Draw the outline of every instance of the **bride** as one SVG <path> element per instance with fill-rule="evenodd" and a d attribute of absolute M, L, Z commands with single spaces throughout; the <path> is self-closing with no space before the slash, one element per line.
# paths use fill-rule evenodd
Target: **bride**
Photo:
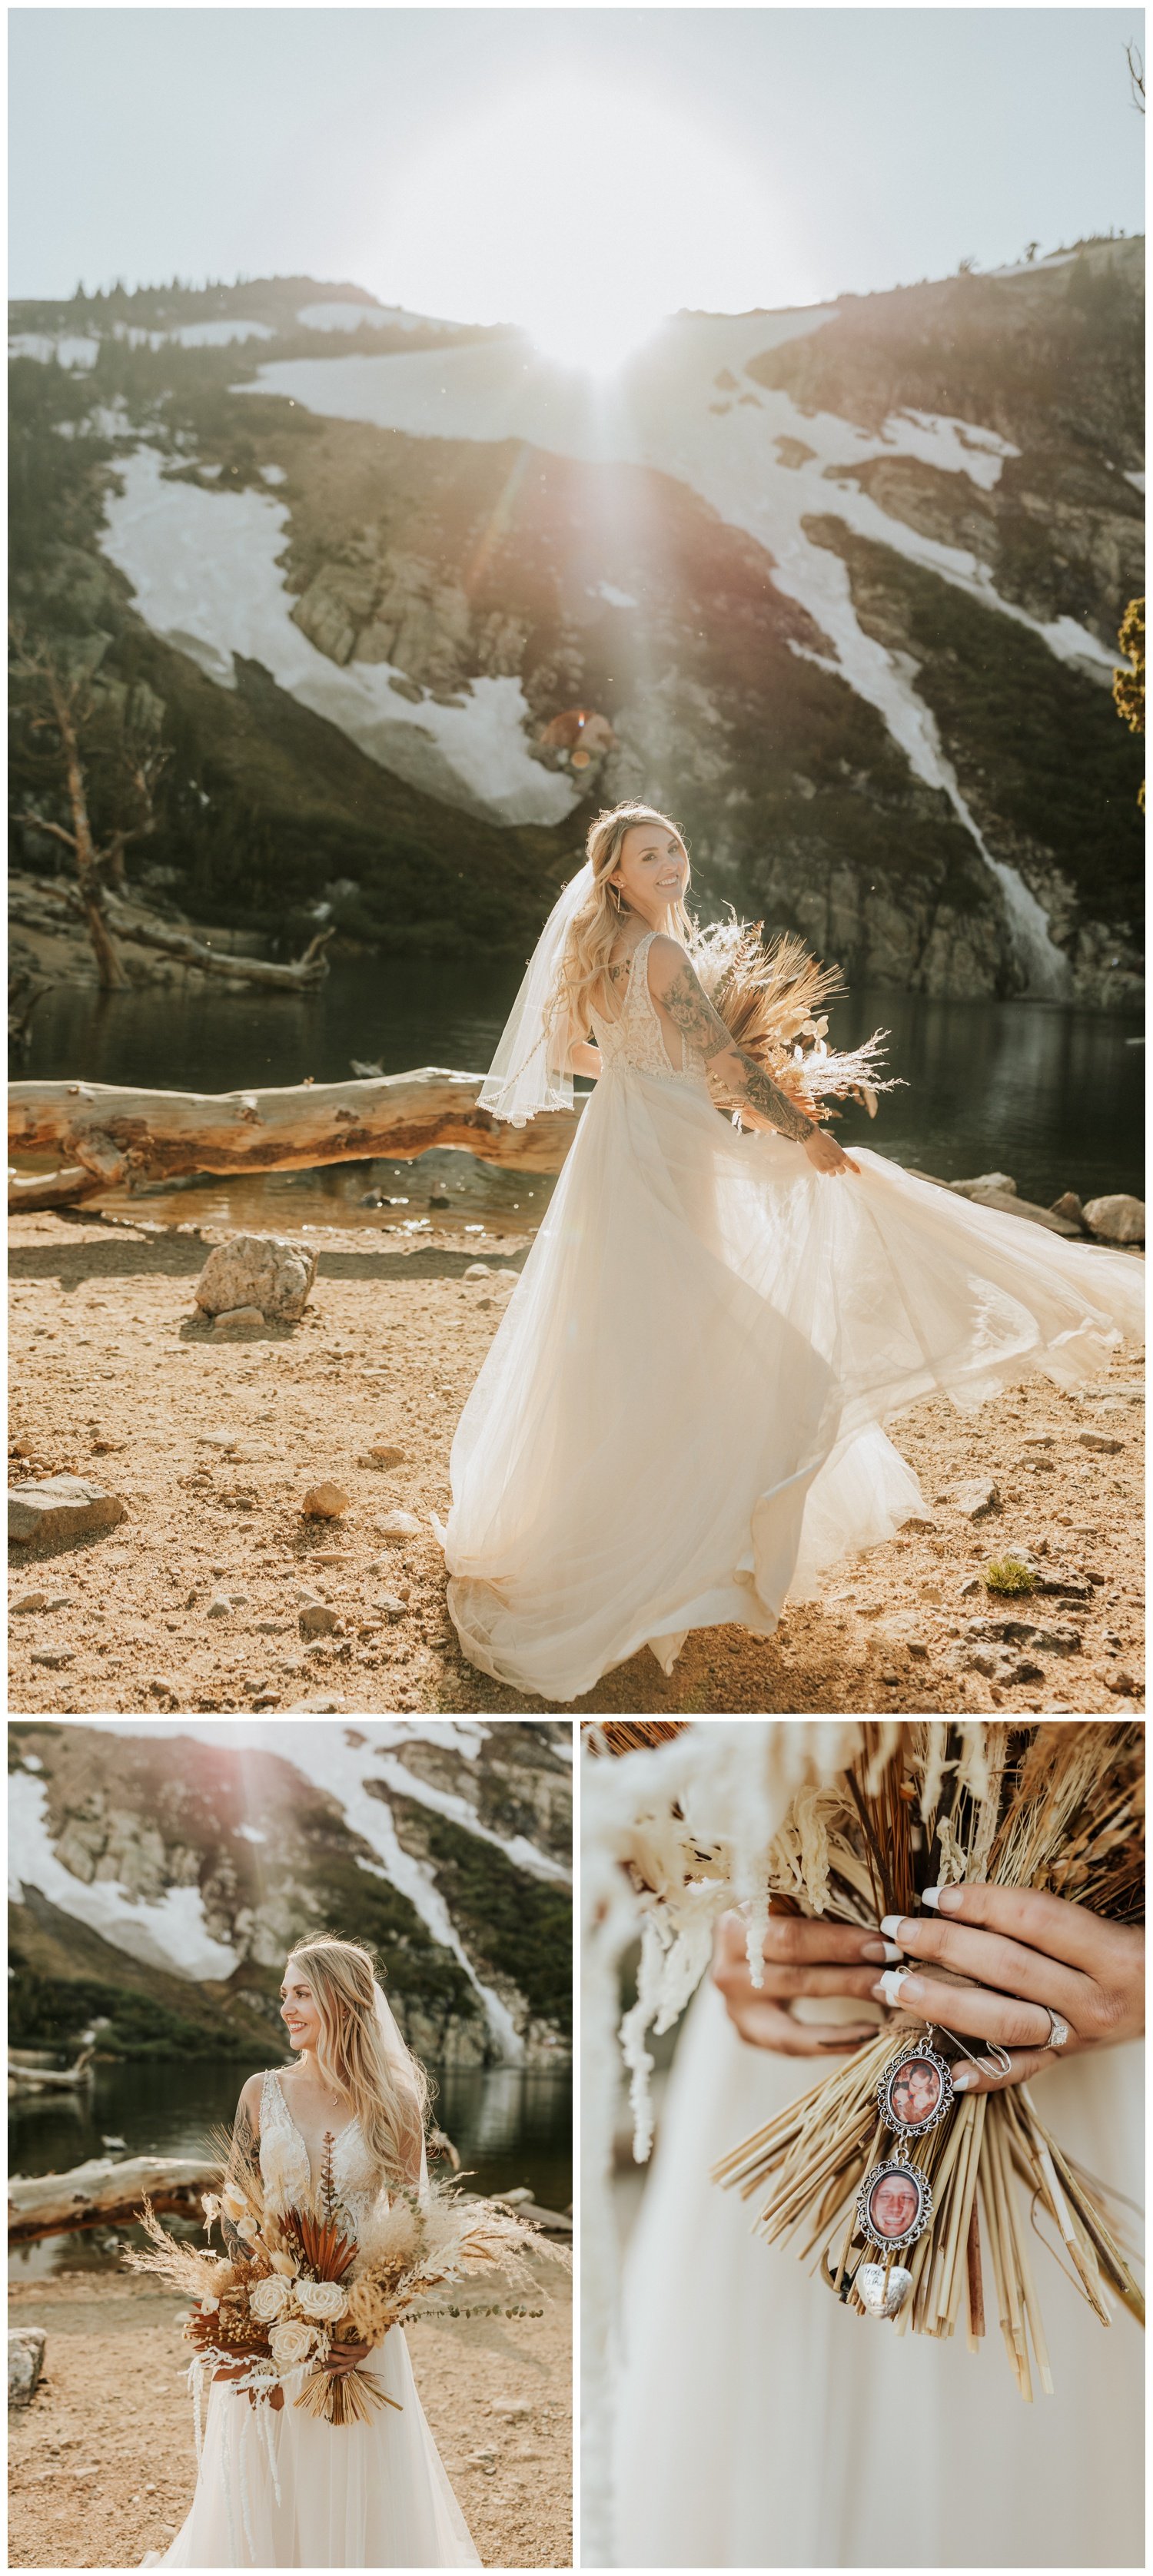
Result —
<path fill-rule="evenodd" d="M 227 2365 L 215 2374 L 196 2489 L 188 2517 L 164 2559 L 143 2563 L 200 2568 L 273 2567 L 460 2567 L 480 2564 L 421 2408 L 402 2330 L 393 2326 L 380 2346 L 346 2345 L 324 2366 L 373 2374 L 394 2404 L 376 2409 L 369 2421 L 335 2425 L 283 2403 L 271 2417 L 271 2456 L 248 2393 L 228 2386 L 248 2364 Z M 331 2141 L 340 2202 L 355 2222 L 392 2188 L 420 2188 L 427 2180 L 423 2131 L 428 2088 L 422 2070 L 405 2046 L 375 1975 L 371 1955 L 357 1944 L 326 1935 L 301 1944 L 287 1961 L 280 2011 L 300 2063 L 287 2072 L 255 2075 L 243 2086 L 237 2116 L 237 2143 L 257 2153 L 265 2196 L 281 2211 L 316 2188 L 325 2141 Z"/>
<path fill-rule="evenodd" d="M 514 1124 L 573 1104 L 573 1073 L 595 1077 L 571 1153 L 454 1438 L 446 1548 L 449 1609 L 468 1660 L 507 1685 L 568 1705 L 646 1643 L 668 1673 L 689 1631 L 730 1621 L 769 1636 L 787 1599 L 812 1595 L 821 1569 L 928 1513 L 916 1478 L 880 1427 L 899 1410 L 940 1389 L 969 1408 L 1036 1367 L 1067 1387 L 1099 1371 L 1120 1331 L 1141 1335 L 1142 1269 L 1127 1256 L 1068 1241 L 955 1196 L 862 1148 L 847 1156 L 734 1042 L 690 962 L 689 857 L 677 827 L 648 806 L 627 803 L 596 818 L 585 863 L 551 912 L 480 1096 L 482 1106 Z M 708 1076 L 740 1105 L 740 1130 L 717 1113 Z"/>

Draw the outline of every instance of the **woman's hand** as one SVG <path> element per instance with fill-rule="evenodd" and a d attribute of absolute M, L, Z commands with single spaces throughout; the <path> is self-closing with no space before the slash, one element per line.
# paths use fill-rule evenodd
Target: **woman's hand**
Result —
<path fill-rule="evenodd" d="M 871 1997 L 875 1992 L 875 1963 L 894 1955 L 894 1944 L 866 1931 L 790 1916 L 771 1916 L 763 1942 L 764 1984 L 754 1988 L 748 1966 L 745 1923 L 739 1915 L 727 1912 L 716 1925 L 712 1975 L 739 2035 L 752 2045 L 794 2057 L 823 2058 L 847 2052 L 876 2035 L 876 2021 L 821 2026 L 794 2020 L 784 2007 L 790 1998 L 797 1995 Z"/>
<path fill-rule="evenodd" d="M 1144 1930 L 1112 1923 L 1087 1908 L 1039 1891 L 976 1884 L 927 1890 L 924 1901 L 934 1908 L 925 1918 L 885 1917 L 882 1928 L 916 1962 L 932 1963 L 948 1973 L 948 1981 L 897 1967 L 870 1989 L 875 1998 L 979 2042 L 991 2042 L 1009 2051 L 1012 2071 L 1005 2075 L 993 2060 L 961 2061 L 953 2076 L 956 2089 L 979 2092 L 1020 2083 L 1061 2058 L 1138 2037 L 1144 2029 Z M 1050 2046 L 1050 2013 L 1067 2023 L 1069 2035 L 1061 2049 Z"/>
<path fill-rule="evenodd" d="M 859 1174 L 860 1167 L 823 1128 L 816 1126 L 803 1143 L 803 1150 L 815 1170 L 827 1174 L 839 1174 L 849 1171 Z"/>
<path fill-rule="evenodd" d="M 325 2371 L 333 2375 L 343 2375 L 357 2367 L 366 2359 L 371 2348 L 368 2343 L 341 2343 L 332 2345 L 323 2366 Z"/>

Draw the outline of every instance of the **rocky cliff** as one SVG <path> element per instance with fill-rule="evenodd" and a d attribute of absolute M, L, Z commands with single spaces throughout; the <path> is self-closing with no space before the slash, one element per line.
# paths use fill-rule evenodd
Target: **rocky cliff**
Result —
<path fill-rule="evenodd" d="M 554 1722 L 454 1723 L 367 1720 L 354 1728 L 332 1723 L 13 1725 L 10 1729 L 12 2038 L 25 2044 L 68 2043 L 97 2015 L 109 2021 L 105 2044 L 121 2053 L 185 2053 L 279 2043 L 278 1989 L 288 1945 L 313 1928 L 369 1940 L 382 1957 L 390 1999 L 414 2048 L 437 2063 L 547 2062 L 567 2050 L 571 2001 L 571 1730 Z"/>
<path fill-rule="evenodd" d="M 1120 615 L 1141 584 L 1141 242 L 1104 242 L 988 277 L 965 276 L 799 313 L 677 317 L 606 396 L 542 362 L 520 336 L 419 321 L 310 281 L 14 311 L 14 577 L 18 610 L 86 664 L 113 715 L 156 731 L 172 753 L 148 861 L 188 908 L 298 934 L 322 915 L 350 939 L 522 951 L 579 848 L 592 803 L 636 792 L 670 805 L 692 840 L 697 899 L 798 928 L 854 975 L 932 993 L 1064 992 L 1104 1006 L 1133 998 L 1140 967 L 1139 747 L 1117 721 L 1109 691 Z M 42 867 L 52 845 L 30 825 L 17 853 Z M 17 788 L 28 764 L 18 709 Z"/>

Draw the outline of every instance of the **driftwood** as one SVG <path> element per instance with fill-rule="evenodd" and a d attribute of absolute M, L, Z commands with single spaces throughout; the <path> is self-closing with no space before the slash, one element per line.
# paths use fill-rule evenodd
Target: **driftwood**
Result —
<path fill-rule="evenodd" d="M 299 960 L 281 964 L 211 948 L 188 931 L 163 922 L 144 907 L 130 909 L 105 886 L 100 891 L 101 919 L 118 939 L 153 948 L 213 975 L 291 991 L 311 991 L 324 980 L 330 968 L 323 951 L 333 934 L 332 928 L 316 934 Z M 58 881 L 12 879 L 9 888 L 9 919 L 22 927 L 52 932 L 88 917 L 78 888 Z M 120 983 L 128 980 L 120 970 Z"/>
<path fill-rule="evenodd" d="M 70 2069 L 54 2070 L 25 2065 L 10 2056 L 8 2063 L 8 2078 L 9 2094 L 49 2092 L 81 2088 L 93 2080 L 93 2048 L 84 2048 Z"/>
<path fill-rule="evenodd" d="M 143 2156 L 119 2160 L 96 2158 L 64 2173 L 9 2178 L 9 2242 L 17 2242 L 109 2221 L 132 2221 L 146 2194 L 158 2210 L 199 2216 L 202 2195 L 219 2182 L 219 2166 L 210 2159 Z"/>
<path fill-rule="evenodd" d="M 12 1156 L 58 1154 L 65 1170 L 10 1186 L 10 1206 L 56 1206 L 100 1188 L 166 1180 L 189 1174 L 250 1174 L 378 1158 L 409 1161 L 435 1146 L 463 1147 L 485 1162 L 532 1173 L 559 1170 L 577 1129 L 573 1114 L 543 1115 L 521 1129 L 495 1120 L 477 1105 L 482 1076 L 432 1067 L 371 1080 L 215 1095 L 128 1089 L 77 1082 L 15 1082 L 9 1091 L 9 1145 Z M 68 1167 L 86 1176 L 73 1193 L 64 1186 Z"/>

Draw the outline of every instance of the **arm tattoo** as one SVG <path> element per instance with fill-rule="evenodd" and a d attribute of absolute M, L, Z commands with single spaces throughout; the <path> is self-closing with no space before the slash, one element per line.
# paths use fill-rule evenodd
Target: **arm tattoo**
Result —
<path fill-rule="evenodd" d="M 744 1099 L 783 1135 L 803 1144 L 813 1135 L 813 1121 L 775 1085 L 763 1067 L 736 1045 L 733 1035 L 706 996 L 688 960 L 678 969 L 664 1000 L 665 1008 L 688 1043 L 707 1060 L 729 1050 L 737 1059 L 740 1070 L 726 1077 L 727 1088 Z"/>

